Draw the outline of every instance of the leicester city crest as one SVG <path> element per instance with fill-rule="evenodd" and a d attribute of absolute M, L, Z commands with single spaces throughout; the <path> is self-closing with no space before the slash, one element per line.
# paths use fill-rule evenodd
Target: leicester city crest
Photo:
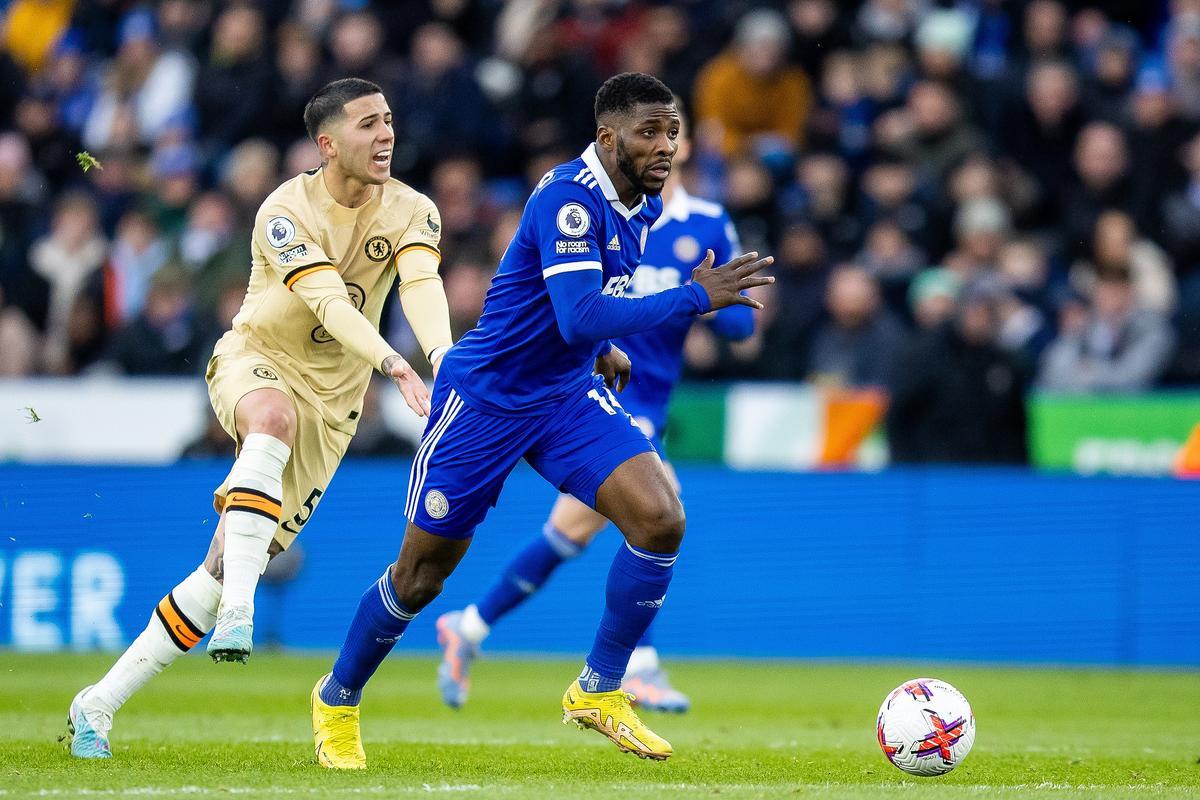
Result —
<path fill-rule="evenodd" d="M 429 490 L 426 494 L 424 501 L 424 506 L 427 513 L 432 519 L 441 519 L 447 515 L 449 508 L 448 502 L 444 494 L 437 490 Z"/>

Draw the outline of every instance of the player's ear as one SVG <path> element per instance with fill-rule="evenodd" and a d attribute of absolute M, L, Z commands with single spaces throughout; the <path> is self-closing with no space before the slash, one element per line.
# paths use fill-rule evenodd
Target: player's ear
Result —
<path fill-rule="evenodd" d="M 605 149 L 612 150 L 615 146 L 615 131 L 607 125 L 602 124 L 597 128 L 596 140 L 599 145 Z"/>
<path fill-rule="evenodd" d="M 336 155 L 336 146 L 332 136 L 326 132 L 319 132 L 316 141 L 322 162 L 326 162 Z"/>

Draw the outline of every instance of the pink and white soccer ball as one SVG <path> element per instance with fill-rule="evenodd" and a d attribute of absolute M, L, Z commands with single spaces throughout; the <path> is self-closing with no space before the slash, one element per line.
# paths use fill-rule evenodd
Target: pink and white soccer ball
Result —
<path fill-rule="evenodd" d="M 884 755 L 900 770 L 916 776 L 935 776 L 950 772 L 968 756 L 975 738 L 976 724 L 970 705 L 964 695 L 947 682 L 932 678 L 917 678 L 901 684 L 887 696 L 880 708 L 877 720 L 877 738 Z"/>

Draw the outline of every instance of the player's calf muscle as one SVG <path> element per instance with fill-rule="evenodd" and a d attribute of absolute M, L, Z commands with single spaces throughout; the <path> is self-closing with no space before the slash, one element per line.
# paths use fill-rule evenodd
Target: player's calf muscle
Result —
<path fill-rule="evenodd" d="M 391 569 L 392 584 L 400 601 L 408 611 L 415 613 L 422 609 L 440 594 L 445 580 L 453 571 L 467 550 L 470 540 L 450 539 L 432 535 L 409 523 L 399 556 Z"/>

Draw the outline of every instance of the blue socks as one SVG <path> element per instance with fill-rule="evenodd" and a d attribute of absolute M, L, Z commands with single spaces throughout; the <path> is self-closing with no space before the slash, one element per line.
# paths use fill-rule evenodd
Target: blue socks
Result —
<path fill-rule="evenodd" d="M 358 705 L 362 689 L 404 632 L 415 615 L 405 609 L 399 601 L 391 582 L 389 569 L 363 594 L 332 672 L 320 691 L 322 701 L 331 705 Z"/>
<path fill-rule="evenodd" d="M 549 523 L 543 527 L 543 535 L 535 538 L 513 558 L 500 580 L 477 605 L 479 616 L 490 627 L 541 588 L 555 569 L 564 562 L 579 555 L 582 549 Z"/>
<path fill-rule="evenodd" d="M 662 606 L 672 575 L 677 553 L 652 553 L 623 542 L 612 563 L 606 585 L 606 605 L 593 646 L 586 660 L 586 666 L 579 679 L 579 686 L 586 691 L 611 691 L 619 688 L 633 650 L 643 636 Z"/>

